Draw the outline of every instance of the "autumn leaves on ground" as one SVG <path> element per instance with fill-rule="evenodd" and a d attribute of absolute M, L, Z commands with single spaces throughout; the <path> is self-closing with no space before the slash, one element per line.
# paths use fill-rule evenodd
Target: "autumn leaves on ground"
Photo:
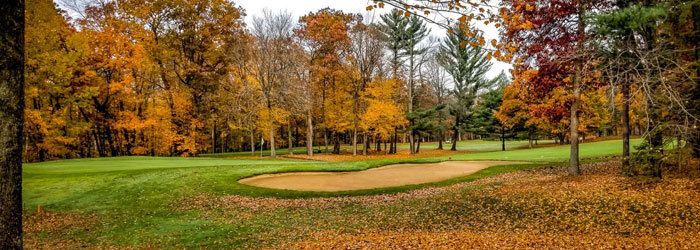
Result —
<path fill-rule="evenodd" d="M 360 161 L 334 160 L 323 154 L 315 160 L 282 157 L 276 160 L 233 157 L 223 158 L 143 158 L 133 157 L 56 161 L 25 165 L 25 240 L 28 248 L 140 248 L 181 247 L 230 248 L 248 247 L 293 248 L 342 248 L 521 247 L 619 247 L 646 248 L 651 247 L 700 248 L 700 183 L 695 176 L 668 175 L 662 180 L 635 179 L 619 176 L 620 166 L 613 158 L 604 158 L 620 151 L 609 149 L 620 144 L 618 140 L 582 144 L 582 155 L 589 160 L 583 166 L 583 176 L 569 177 L 559 163 L 567 159 L 566 147 L 553 145 L 532 149 L 515 149 L 504 152 L 427 151 L 425 155 L 412 156 L 401 150 L 397 157 L 368 156 Z M 488 168 L 471 175 L 431 184 L 344 193 L 317 193 L 255 188 L 237 183 L 237 179 L 263 173 L 299 171 L 358 170 L 401 162 L 432 162 L 450 159 L 475 160 L 535 159 L 547 155 L 546 161 L 533 164 L 498 166 Z M 499 142 L 474 141 L 466 143 L 498 145 Z"/>

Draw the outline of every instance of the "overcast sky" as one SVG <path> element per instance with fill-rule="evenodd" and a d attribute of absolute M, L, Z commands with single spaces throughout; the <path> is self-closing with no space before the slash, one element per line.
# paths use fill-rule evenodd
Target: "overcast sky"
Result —
<path fill-rule="evenodd" d="M 265 8 L 275 12 L 285 10 L 291 13 L 295 19 L 306 14 L 328 7 L 350 13 L 358 13 L 364 16 L 375 16 L 392 10 L 387 7 L 383 9 L 375 9 L 371 11 L 366 11 L 366 7 L 373 1 L 359 0 L 265 0 L 234 0 L 234 3 L 244 8 L 247 16 L 245 21 L 249 24 L 251 23 L 253 16 L 260 16 Z M 504 69 L 507 74 L 512 65 L 493 60 L 493 67 L 488 73 L 488 77 L 494 77 Z M 498 31 L 493 27 L 483 27 L 487 40 L 494 39 L 498 39 Z M 442 37 L 446 34 L 445 30 L 435 25 L 429 24 L 431 31 L 431 35 L 438 37 Z"/>

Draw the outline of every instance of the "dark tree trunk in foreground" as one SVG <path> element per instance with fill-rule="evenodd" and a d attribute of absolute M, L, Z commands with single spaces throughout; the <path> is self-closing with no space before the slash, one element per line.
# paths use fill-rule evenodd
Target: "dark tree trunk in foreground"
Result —
<path fill-rule="evenodd" d="M 695 58 L 696 62 L 700 60 L 700 39 L 700 4 L 695 4 L 692 6 L 693 26 L 693 34 L 695 34 L 693 38 L 695 46 Z M 700 117 L 700 65 L 695 65 L 696 72 L 695 89 L 694 89 L 691 100 L 693 107 L 695 111 L 694 114 L 696 117 Z M 690 144 L 692 148 L 694 157 L 700 157 L 700 123 L 694 129 L 693 134 L 691 134 Z"/>
<path fill-rule="evenodd" d="M 24 94 L 23 90 L 24 80 L 23 76 L 24 70 L 24 0 L 2 0 L 0 4 L 0 48 L 0 189 L 0 249 L 22 249 L 22 199 L 21 195 L 22 181 L 22 168 L 23 122 Z"/>
<path fill-rule="evenodd" d="M 663 148 L 663 137 L 662 132 L 660 129 L 661 120 L 660 115 L 661 110 L 657 103 L 647 98 L 647 104 L 649 108 L 649 121 L 651 129 L 652 129 L 649 133 L 647 140 L 651 149 L 662 154 Z M 647 173 L 643 173 L 650 176 L 661 178 L 661 159 L 659 159 L 652 157 L 649 161 L 650 168 Z"/>
<path fill-rule="evenodd" d="M 621 117 L 622 119 L 622 135 L 623 143 L 622 164 L 623 174 L 629 176 L 633 175 L 633 172 L 630 166 L 630 147 L 629 143 L 630 139 L 630 125 L 629 116 L 630 100 L 629 79 L 625 79 L 625 82 L 622 83 L 623 104 Z"/>
<path fill-rule="evenodd" d="M 571 107 L 570 130 L 570 139 L 571 143 L 569 173 L 571 175 L 580 175 L 579 150 L 579 135 L 578 131 L 579 117 L 578 113 L 580 103 L 583 65 L 584 61 L 581 57 L 583 52 L 583 42 L 585 39 L 585 24 L 583 19 L 585 7 L 583 1 L 578 1 L 578 14 L 579 14 L 577 31 L 578 33 L 577 51 L 576 66 L 573 84 L 573 91 L 574 99 Z"/>

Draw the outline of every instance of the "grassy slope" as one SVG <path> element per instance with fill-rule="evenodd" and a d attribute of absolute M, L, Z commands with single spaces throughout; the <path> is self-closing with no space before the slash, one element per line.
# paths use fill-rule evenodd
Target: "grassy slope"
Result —
<path fill-rule="evenodd" d="M 478 152 L 496 151 L 501 150 L 501 142 L 496 140 L 473 140 L 469 141 L 459 141 L 456 148 L 461 151 Z M 245 156 L 260 156 L 260 151 L 256 150 L 254 155 L 250 151 L 240 152 L 223 153 L 211 154 L 202 154 L 201 157 L 219 158 Z M 507 150 L 527 148 L 528 144 L 528 141 L 514 141 L 510 140 L 505 142 Z M 436 149 L 439 143 L 433 142 L 428 142 L 426 143 L 421 143 L 421 149 Z M 295 147 L 292 151 L 296 154 L 306 154 L 306 147 Z M 275 153 L 279 155 L 287 155 L 289 152 L 287 148 L 279 148 Z M 538 144 L 541 146 L 544 145 L 549 145 L 555 143 L 551 140 L 540 140 Z M 398 143 L 398 149 L 409 149 L 409 143 Z M 341 145 L 341 149 L 349 151 L 351 150 L 351 145 Z M 270 156 L 270 150 L 262 150 L 262 156 Z M 450 149 L 451 144 L 447 143 L 443 143 L 443 149 Z M 321 152 L 322 150 L 317 146 L 313 148 L 315 152 Z M 374 148 L 374 144 L 370 146 Z"/>
<path fill-rule="evenodd" d="M 333 171 L 348 170 L 357 170 L 394 163 L 405 162 L 406 160 L 379 160 L 333 163 L 308 161 L 195 158 L 133 157 L 115 157 L 117 158 L 55 161 L 24 165 L 24 206 L 30 213 L 40 205 L 44 210 L 85 214 L 97 214 L 101 223 L 97 228 L 90 231 L 76 230 L 63 233 L 59 236 L 35 235 L 27 237 L 59 237 L 81 240 L 93 245 L 102 242 L 119 245 L 140 245 L 158 239 L 158 244 L 186 246 L 198 244 L 200 240 L 224 240 L 222 244 L 243 244 L 235 241 L 246 238 L 251 232 L 257 230 L 252 226 L 262 226 L 269 218 L 258 218 L 261 224 L 231 225 L 207 219 L 201 213 L 176 210 L 183 198 L 192 197 L 202 194 L 263 196 L 270 195 L 289 197 L 325 195 L 316 193 L 284 191 L 256 188 L 238 184 L 235 180 L 250 175 L 271 172 L 329 170 Z M 515 150 L 507 152 L 468 153 L 456 156 L 451 159 L 478 160 L 487 159 L 564 161 L 568 154 L 568 145 L 527 150 Z M 582 144 L 582 156 L 589 157 L 619 153 L 619 141 Z M 438 183 L 442 185 L 478 178 L 528 167 L 529 166 L 502 166 L 490 168 L 473 175 Z M 425 185 L 345 193 L 350 194 L 365 194 L 400 191 Z M 424 159 L 410 161 L 438 161 L 446 158 Z"/>
<path fill-rule="evenodd" d="M 501 150 L 501 142 L 497 140 L 473 140 L 471 141 L 461 141 L 457 143 L 457 149 L 467 151 L 474 152 L 478 152 L 497 151 Z M 518 141 L 509 140 L 505 142 L 507 150 L 520 149 L 528 147 L 528 141 L 524 140 Z M 421 143 L 421 148 L 423 149 L 428 148 L 432 149 L 437 147 L 439 143 L 433 142 L 429 142 L 427 143 Z M 537 142 L 539 146 L 552 144 L 555 142 L 551 140 L 541 140 Z M 402 149 L 409 149 L 409 144 L 403 143 L 397 146 Z M 443 146 L 444 149 L 450 149 L 452 144 L 448 143 L 444 143 Z"/>
<path fill-rule="evenodd" d="M 502 160 L 525 161 L 533 161 L 556 162 L 567 161 L 569 157 L 570 145 L 561 145 L 563 146 L 544 147 L 532 149 L 523 149 L 508 151 L 497 151 L 474 154 L 462 154 L 451 158 L 454 160 Z M 621 142 L 617 140 L 612 140 L 608 141 L 603 141 L 580 144 L 580 156 L 583 158 L 591 158 L 617 154 L 621 153 Z M 630 143 L 634 146 L 640 143 L 642 139 L 632 139 Z M 634 152 L 634 147 L 631 148 Z"/>

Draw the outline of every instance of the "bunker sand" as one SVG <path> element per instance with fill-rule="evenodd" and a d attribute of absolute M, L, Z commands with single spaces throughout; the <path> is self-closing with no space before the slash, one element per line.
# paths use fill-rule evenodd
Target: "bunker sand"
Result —
<path fill-rule="evenodd" d="M 345 172 L 299 172 L 275 174 L 267 174 L 241 179 L 240 183 L 248 185 L 267 188 L 303 191 L 343 191 L 382 188 L 435 182 L 468 175 L 492 166 L 499 165 L 518 164 L 523 162 L 493 161 L 448 161 L 437 163 L 405 164 L 395 164 L 361 171 Z"/>

